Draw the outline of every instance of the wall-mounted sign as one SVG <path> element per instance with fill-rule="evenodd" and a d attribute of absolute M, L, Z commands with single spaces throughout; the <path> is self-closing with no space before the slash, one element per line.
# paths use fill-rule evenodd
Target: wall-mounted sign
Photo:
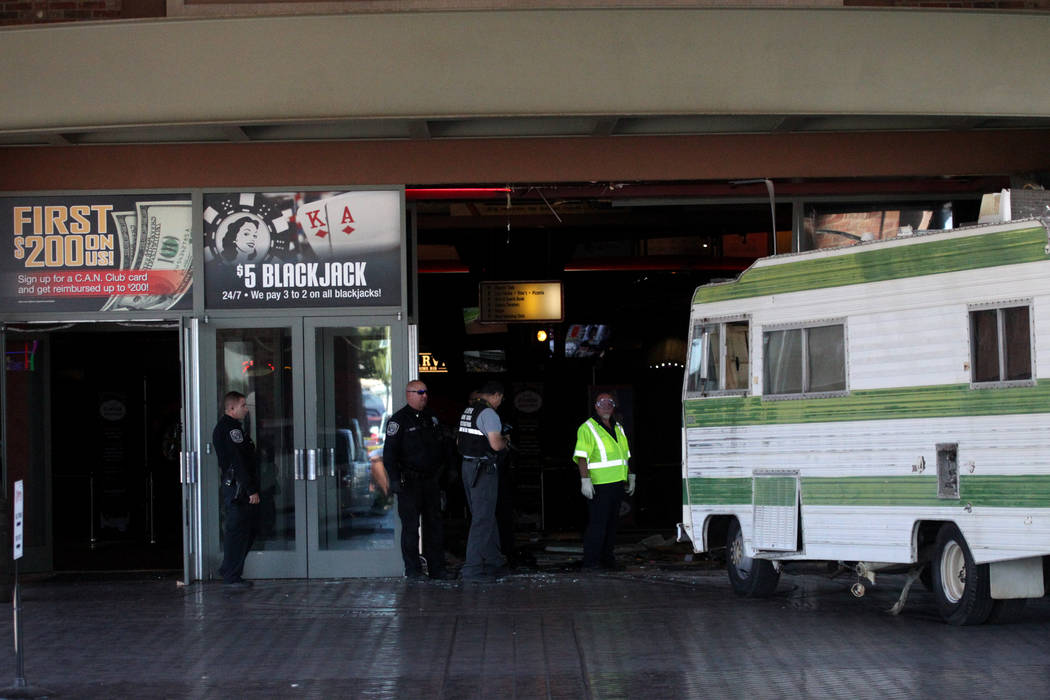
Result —
<path fill-rule="evenodd" d="M 539 322 L 561 322 L 564 317 L 563 306 L 562 283 L 558 281 L 517 281 L 513 282 L 480 282 L 480 319 L 482 323 Z"/>
<path fill-rule="evenodd" d="M 24 508 L 24 488 L 22 479 L 14 482 L 13 524 L 13 559 L 20 559 L 23 555 L 23 545 L 24 541 L 23 536 Z"/>
<path fill-rule="evenodd" d="M 229 193 L 204 194 L 205 276 L 206 305 L 211 308 L 264 308 L 360 306 L 398 306 L 401 302 L 401 256 L 403 193 L 395 190 L 370 190 L 349 192 Z"/>
<path fill-rule="evenodd" d="M 418 369 L 419 373 L 448 373 L 448 369 L 446 363 L 440 360 L 430 352 L 420 352 L 418 355 Z"/>
<path fill-rule="evenodd" d="M 5 242 L 7 252 L 0 255 L 0 299 L 4 308 L 37 311 L 150 311 L 190 308 L 192 276 L 191 200 L 188 194 L 144 195 L 67 195 L 0 198 L 0 240 Z"/>

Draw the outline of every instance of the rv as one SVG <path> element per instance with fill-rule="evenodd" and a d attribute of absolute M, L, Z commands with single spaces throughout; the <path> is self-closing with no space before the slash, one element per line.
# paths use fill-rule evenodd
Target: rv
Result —
<path fill-rule="evenodd" d="M 951 230 L 902 234 L 891 239 L 760 259 L 733 281 L 699 286 L 692 300 L 688 361 L 683 391 L 683 517 L 678 537 L 691 540 L 695 552 L 725 549 L 729 579 L 736 594 L 756 597 L 772 595 L 781 573 L 818 565 L 855 576 L 854 595 L 862 595 L 880 571 L 909 573 L 895 612 L 901 610 L 912 582 L 920 578 L 933 593 L 941 616 L 951 624 L 979 624 L 1015 615 L 1028 598 L 1044 596 L 1044 568 L 1050 554 L 1050 247 L 1046 222 L 1029 220 Z"/>

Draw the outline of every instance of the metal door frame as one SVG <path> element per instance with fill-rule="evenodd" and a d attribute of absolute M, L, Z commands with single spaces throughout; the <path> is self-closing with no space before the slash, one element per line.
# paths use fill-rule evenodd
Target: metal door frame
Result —
<path fill-rule="evenodd" d="M 199 329 L 198 318 L 182 318 L 180 330 L 180 360 L 182 364 L 182 451 L 180 455 L 180 477 L 182 496 L 183 583 L 203 578 L 203 538 L 200 515 L 202 510 L 200 479 L 202 446 L 200 425 L 201 391 Z"/>
<path fill-rule="evenodd" d="M 293 455 L 303 455 L 304 463 L 309 450 L 318 450 L 317 379 L 317 330 L 322 329 L 333 331 L 363 327 L 390 327 L 391 357 L 391 396 L 408 381 L 406 322 L 401 313 L 365 315 L 360 313 L 303 315 L 302 311 L 272 316 L 206 316 L 198 327 L 196 319 L 188 321 L 183 337 L 190 344 L 195 334 L 197 353 L 184 353 L 188 401 L 194 404 L 192 411 L 187 410 L 187 421 L 193 420 L 195 428 L 183 432 L 186 455 L 183 467 L 184 478 L 196 480 L 184 484 L 185 533 L 193 552 L 187 549 L 184 568 L 187 581 L 214 578 L 221 560 L 219 517 L 219 476 L 209 433 L 219 417 L 218 374 L 215 333 L 220 329 L 287 328 L 291 334 L 293 373 L 292 391 Z M 400 522 L 396 519 L 390 556 L 378 553 L 386 550 L 350 550 L 326 551 L 318 549 L 318 484 L 306 478 L 305 466 L 294 480 L 296 544 L 295 551 L 263 551 L 253 548 L 245 562 L 246 578 L 324 578 L 398 575 L 402 567 L 400 552 Z"/>
<path fill-rule="evenodd" d="M 202 579 L 215 578 L 222 559 L 219 513 L 219 475 L 216 460 L 210 438 L 212 429 L 219 419 L 218 373 L 216 353 L 216 331 L 222 329 L 286 328 L 290 332 L 294 373 L 302 373 L 303 347 L 302 317 L 294 314 L 274 317 L 206 317 L 199 336 L 201 389 L 200 393 L 199 430 L 204 450 L 201 456 L 199 487 L 201 494 L 198 522 L 203 540 L 201 550 L 204 560 L 200 573 Z M 293 481 L 295 513 L 295 549 L 283 551 L 264 551 L 254 547 L 245 561 L 245 576 L 249 578 L 307 578 L 306 513 L 305 482 L 295 477 Z M 305 421 L 296 418 L 305 408 L 304 388 L 301 379 L 292 381 L 293 457 L 305 442 Z"/>

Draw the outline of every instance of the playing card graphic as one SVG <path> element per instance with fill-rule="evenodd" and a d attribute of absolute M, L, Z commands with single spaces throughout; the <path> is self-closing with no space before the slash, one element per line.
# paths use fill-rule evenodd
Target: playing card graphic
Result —
<path fill-rule="evenodd" d="M 396 248 L 400 242 L 400 221 L 399 193 L 390 191 L 359 191 L 339 195 L 325 200 L 330 235 L 329 242 L 331 252 L 341 257 L 345 255 Z"/>
<path fill-rule="evenodd" d="M 308 240 L 315 248 L 328 237 L 329 233 L 326 209 L 326 200 L 321 199 L 302 205 L 296 213 L 296 221 L 301 227 Z M 319 246 L 323 249 L 327 247 L 327 241 L 324 246 Z"/>

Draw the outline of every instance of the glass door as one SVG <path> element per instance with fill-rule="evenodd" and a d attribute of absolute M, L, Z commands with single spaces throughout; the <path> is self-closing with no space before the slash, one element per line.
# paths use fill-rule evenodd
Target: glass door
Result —
<path fill-rule="evenodd" d="M 406 382 L 402 324 L 391 320 L 322 318 L 212 320 L 200 330 L 202 386 L 201 435 L 206 447 L 201 466 L 201 529 L 204 534 L 205 578 L 215 576 L 221 559 L 222 514 L 219 499 L 219 470 L 210 435 L 222 412 L 221 401 L 229 390 L 245 394 L 249 410 L 244 430 L 255 442 L 260 465 L 259 531 L 245 564 L 246 578 L 288 578 L 398 575 L 401 569 L 396 509 L 385 491 L 381 455 L 386 420 L 392 410 L 392 387 Z"/>
<path fill-rule="evenodd" d="M 334 328 L 327 319 L 308 319 L 305 331 L 306 354 L 313 359 L 311 376 L 307 378 L 308 403 L 314 410 L 308 412 L 307 488 L 309 563 L 310 577 L 377 576 L 399 575 L 402 571 L 399 524 L 393 497 L 389 494 L 381 459 L 387 418 L 398 406 L 393 406 L 394 387 L 405 382 L 392 350 L 403 345 L 399 326 L 378 323 Z M 316 470 L 309 468 L 312 454 L 316 454 Z"/>
<path fill-rule="evenodd" d="M 0 379 L 2 399 L 2 452 L 6 482 L 4 494 L 9 518 L 14 481 L 23 480 L 24 502 L 23 557 L 19 564 L 21 572 L 46 571 L 53 569 L 53 533 L 51 513 L 51 420 L 49 343 L 46 331 L 36 332 L 10 328 L 0 331 L 0 342 L 5 360 L 3 375 Z M 1 549 L 10 563 L 11 539 L 10 535 Z M 87 522 L 90 504 L 75 514 Z M 9 535 L 10 525 L 0 530 Z"/>
<path fill-rule="evenodd" d="M 203 385 L 211 391 L 202 392 L 201 429 L 206 446 L 200 479 L 203 498 L 202 530 L 205 534 L 208 578 L 215 576 L 222 558 L 223 515 L 219 497 L 219 468 L 212 441 L 212 431 L 222 413 L 222 398 L 232 390 L 245 395 L 249 411 L 244 421 L 244 432 L 255 442 L 259 463 L 260 493 L 258 532 L 245 564 L 245 578 L 300 578 L 306 576 L 305 483 L 298 478 L 304 435 L 304 406 L 301 319 L 285 323 L 262 320 L 211 320 L 201 332 Z"/>

